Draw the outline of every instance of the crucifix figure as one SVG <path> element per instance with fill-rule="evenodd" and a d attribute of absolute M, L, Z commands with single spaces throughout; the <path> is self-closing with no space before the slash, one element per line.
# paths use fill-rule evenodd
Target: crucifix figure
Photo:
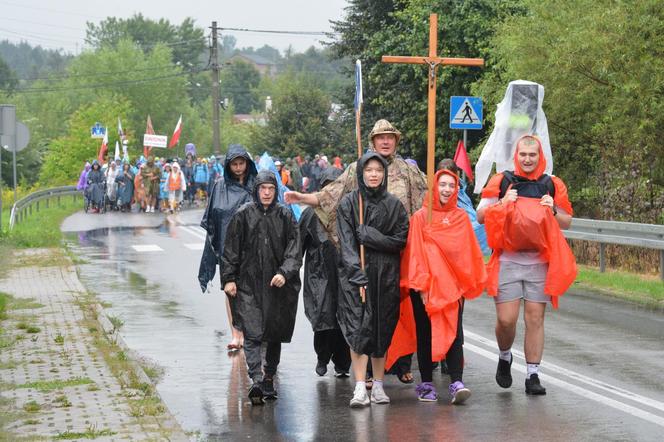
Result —
<path fill-rule="evenodd" d="M 435 135 L 435 119 L 436 87 L 437 69 L 439 65 L 474 66 L 483 66 L 484 60 L 480 58 L 446 58 L 437 56 L 437 43 L 438 21 L 437 14 L 430 14 L 429 39 L 429 52 L 428 56 L 382 56 L 382 62 L 387 63 L 425 64 L 429 66 L 428 82 L 428 126 L 427 149 L 427 167 L 428 197 L 428 221 L 431 222 L 431 214 L 434 183 Z"/>

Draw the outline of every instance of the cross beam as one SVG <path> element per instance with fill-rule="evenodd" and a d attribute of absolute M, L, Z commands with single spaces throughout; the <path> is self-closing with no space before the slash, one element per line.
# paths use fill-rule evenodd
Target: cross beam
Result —
<path fill-rule="evenodd" d="M 435 126 L 436 120 L 435 115 L 436 93 L 437 67 L 442 65 L 467 66 L 484 66 L 484 60 L 480 58 L 459 58 L 437 57 L 438 31 L 438 19 L 437 14 L 430 14 L 429 35 L 429 52 L 428 56 L 392 56 L 386 55 L 382 57 L 381 61 L 385 63 L 423 64 L 429 66 L 428 85 L 428 117 L 427 146 L 427 171 L 428 193 L 428 207 L 427 218 L 430 223 L 431 220 L 432 209 L 433 203 L 435 146 Z"/>

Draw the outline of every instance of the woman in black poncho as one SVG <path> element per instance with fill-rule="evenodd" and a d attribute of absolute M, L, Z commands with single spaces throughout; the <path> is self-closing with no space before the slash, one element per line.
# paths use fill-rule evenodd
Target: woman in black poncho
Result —
<path fill-rule="evenodd" d="M 340 244 L 341 261 L 339 269 L 340 295 L 337 316 L 343 334 L 350 347 L 356 384 L 353 398 L 350 402 L 351 407 L 362 407 L 371 403 L 366 391 L 365 380 L 368 357 L 372 358 L 374 381 L 370 400 L 375 403 L 384 404 L 390 401 L 383 389 L 385 355 L 399 317 L 399 274 L 400 252 L 405 247 L 408 231 L 408 215 L 401 202 L 387 191 L 387 163 L 378 153 L 372 152 L 364 155 L 358 162 L 358 189 L 344 196 L 337 211 L 337 228 Z M 359 223 L 359 194 L 363 195 L 364 225 Z M 359 247 L 362 243 L 365 247 L 365 270 L 361 269 Z M 366 302 L 362 303 L 360 296 L 360 287 L 366 288 Z"/>

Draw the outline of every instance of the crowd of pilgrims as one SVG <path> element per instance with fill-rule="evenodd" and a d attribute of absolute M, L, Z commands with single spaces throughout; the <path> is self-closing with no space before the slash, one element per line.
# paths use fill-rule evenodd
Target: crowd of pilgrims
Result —
<path fill-rule="evenodd" d="M 216 181 L 223 178 L 223 170 L 226 159 L 224 156 L 198 156 L 194 153 L 187 153 L 186 158 L 145 157 L 141 156 L 133 163 L 127 158 L 101 163 L 97 160 L 86 162 L 80 174 L 77 189 L 83 192 L 93 212 L 99 212 L 102 207 L 123 212 L 173 212 L 178 210 L 185 204 L 192 206 L 206 205 L 208 195 Z M 288 189 L 306 192 L 314 192 L 320 189 L 320 182 L 323 171 L 330 167 L 343 170 L 343 164 L 340 157 L 336 157 L 330 163 L 325 155 L 315 155 L 315 158 L 287 158 L 283 162 L 277 159 L 273 163 L 280 176 L 281 183 Z M 257 156 L 253 158 L 256 165 L 261 157 Z"/>
<path fill-rule="evenodd" d="M 427 197 L 426 177 L 413 161 L 405 160 L 395 152 L 402 134 L 386 120 L 378 120 L 369 136 L 372 145 L 360 159 L 346 167 L 321 167 L 312 194 L 283 188 L 284 170 L 258 167 L 243 145 L 231 145 L 225 159 L 223 177 L 213 184 L 201 225 L 208 232 L 198 277 L 203 292 L 219 270 L 221 286 L 225 294 L 232 339 L 227 348 L 232 351 L 243 350 L 252 382 L 247 396 L 255 406 L 277 397 L 275 381 L 283 343 L 290 342 L 294 329 L 299 291 L 302 287 L 305 315 L 312 325 L 316 375 L 325 376 L 331 361 L 337 378 L 353 375 L 356 382 L 349 405 L 354 408 L 391 402 L 383 386 L 385 373 L 396 374 L 401 382 L 412 383 L 411 358 L 416 353 L 421 380 L 415 390 L 418 400 L 436 402 L 439 396 L 431 374 L 438 364 L 451 376 L 448 388 L 451 404 L 464 403 L 471 392 L 463 383 L 463 311 L 465 301 L 480 296 L 486 289 L 489 296 L 504 296 L 498 288 L 499 268 L 509 266 L 496 258 L 501 255 L 521 257 L 502 236 L 532 228 L 525 219 L 505 230 L 507 208 L 516 208 L 517 188 L 536 202 L 527 209 L 546 220 L 537 234 L 526 232 L 531 241 L 528 251 L 531 255 L 538 240 L 573 262 L 562 250 L 566 245 L 555 220 L 572 212 L 562 180 L 555 180 L 558 192 L 555 201 L 541 181 L 546 162 L 540 141 L 532 135 L 517 142 L 517 149 L 529 154 L 524 167 L 514 152 L 514 174 L 497 174 L 486 188 L 503 187 L 502 180 L 522 177 L 524 181 L 489 194 L 493 205 L 480 211 L 484 230 L 467 192 L 467 186 L 453 160 L 440 161 L 430 201 Z M 542 254 L 561 278 L 533 283 L 543 299 L 534 302 L 557 304 L 557 299 L 573 281 L 576 269 L 562 273 L 563 265 L 554 266 L 552 254 Z M 501 350 L 496 380 L 502 388 L 511 386 L 511 343 Z M 546 394 L 538 379 L 539 360 L 528 363 L 527 394 Z M 492 253 L 487 244 L 487 231 L 496 245 L 488 267 L 483 256 Z M 303 280 L 299 273 L 304 260 Z"/>

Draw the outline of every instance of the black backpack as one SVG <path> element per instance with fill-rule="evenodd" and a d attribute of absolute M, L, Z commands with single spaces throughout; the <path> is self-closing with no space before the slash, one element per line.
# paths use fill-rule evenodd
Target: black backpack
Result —
<path fill-rule="evenodd" d="M 534 198 L 540 198 L 544 195 L 548 194 L 552 197 L 555 197 L 555 187 L 551 176 L 544 174 L 536 180 L 529 180 L 526 178 L 516 175 L 510 171 L 503 171 L 503 178 L 500 184 L 500 189 L 499 198 L 503 197 L 511 184 L 512 188 L 517 190 L 519 196 Z"/>

